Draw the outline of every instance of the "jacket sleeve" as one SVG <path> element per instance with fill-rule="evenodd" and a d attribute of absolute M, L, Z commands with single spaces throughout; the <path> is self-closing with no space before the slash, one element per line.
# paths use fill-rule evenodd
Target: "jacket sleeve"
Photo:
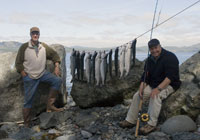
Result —
<path fill-rule="evenodd" d="M 60 58 L 58 54 L 54 49 L 50 48 L 47 44 L 43 43 L 42 44 L 46 49 L 46 55 L 47 59 L 52 60 L 55 64 L 56 62 L 60 63 L 60 61 L 61 63 Z"/>
<path fill-rule="evenodd" d="M 171 54 L 171 55 L 167 57 L 165 61 L 166 63 L 164 65 L 165 69 L 165 73 L 166 77 L 170 79 L 172 83 L 172 81 L 174 81 L 179 73 L 179 62 L 177 58 L 174 54 Z"/>
<path fill-rule="evenodd" d="M 26 43 L 22 45 L 19 49 L 16 57 L 15 64 L 16 69 L 18 73 L 19 73 L 24 70 L 23 61 L 24 63 L 24 55 L 25 51 L 28 46 L 28 43 Z"/>

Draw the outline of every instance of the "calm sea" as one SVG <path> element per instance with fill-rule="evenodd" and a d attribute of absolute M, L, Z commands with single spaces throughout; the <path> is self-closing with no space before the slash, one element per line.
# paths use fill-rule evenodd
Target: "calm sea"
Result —
<path fill-rule="evenodd" d="M 70 83 L 72 77 L 70 73 L 70 53 L 66 53 L 66 61 L 67 71 L 67 75 L 66 80 L 68 94 L 71 90 L 72 84 L 73 83 Z M 197 52 L 177 52 L 175 53 L 179 60 L 179 64 L 181 64 L 190 57 Z M 142 61 L 147 57 L 147 53 L 140 53 L 142 52 L 136 54 L 136 58 L 141 61 Z"/>

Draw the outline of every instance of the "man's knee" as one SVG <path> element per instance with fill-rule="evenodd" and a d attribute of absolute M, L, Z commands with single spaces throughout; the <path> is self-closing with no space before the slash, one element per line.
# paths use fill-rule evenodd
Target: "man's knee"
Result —
<path fill-rule="evenodd" d="M 136 97 L 136 100 L 139 96 L 139 92 L 138 91 L 133 95 L 133 99 L 135 99 Z"/>

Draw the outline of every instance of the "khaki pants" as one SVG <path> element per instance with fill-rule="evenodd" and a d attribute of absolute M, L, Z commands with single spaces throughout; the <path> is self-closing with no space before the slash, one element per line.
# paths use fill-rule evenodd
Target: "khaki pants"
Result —
<path fill-rule="evenodd" d="M 149 118 L 148 124 L 152 126 L 156 126 L 157 124 L 158 119 L 160 112 L 162 104 L 162 100 L 166 98 L 173 92 L 174 92 L 174 89 L 169 85 L 159 93 L 157 97 L 153 98 L 150 98 L 151 90 L 152 92 L 152 88 L 149 86 L 145 87 L 143 94 L 143 101 L 149 99 L 150 97 L 149 106 L 148 110 Z M 136 124 L 137 118 L 138 118 L 139 104 L 140 99 L 139 92 L 138 90 L 133 97 L 133 99 L 127 115 L 126 120 L 131 123 L 134 124 Z"/>

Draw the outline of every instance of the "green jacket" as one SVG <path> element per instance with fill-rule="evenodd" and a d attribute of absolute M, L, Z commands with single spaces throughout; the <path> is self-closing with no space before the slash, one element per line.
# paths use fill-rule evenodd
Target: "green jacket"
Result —
<path fill-rule="evenodd" d="M 17 70 L 18 74 L 19 73 L 24 70 L 23 61 L 24 63 L 24 57 L 25 51 L 28 46 L 28 42 L 27 42 L 23 44 L 22 44 L 18 51 L 17 58 L 16 56 L 15 66 Z M 52 60 L 54 63 L 59 62 L 60 64 L 60 58 L 56 51 L 55 51 L 46 44 L 42 42 L 40 42 L 42 45 L 46 50 L 46 57 L 48 60 Z"/>

